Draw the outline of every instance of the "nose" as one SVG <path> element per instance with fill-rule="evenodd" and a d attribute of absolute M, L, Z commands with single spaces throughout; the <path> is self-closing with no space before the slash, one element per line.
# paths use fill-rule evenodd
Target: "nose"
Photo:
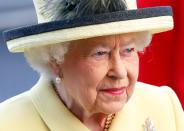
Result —
<path fill-rule="evenodd" d="M 127 70 L 126 65 L 124 61 L 120 56 L 119 54 L 119 53 L 112 56 L 111 57 L 109 61 L 109 69 L 107 75 L 108 77 L 114 80 L 118 80 L 123 79 L 127 77 Z"/>

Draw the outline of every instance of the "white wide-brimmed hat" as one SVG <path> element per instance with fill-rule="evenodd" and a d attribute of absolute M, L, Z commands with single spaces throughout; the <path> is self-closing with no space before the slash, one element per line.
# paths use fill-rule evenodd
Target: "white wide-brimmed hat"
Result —
<path fill-rule="evenodd" d="M 25 49 L 47 45 L 67 42 L 75 40 L 83 39 L 101 36 L 108 35 L 136 32 L 149 31 L 153 34 L 162 32 L 170 30 L 173 28 L 173 22 L 172 11 L 171 7 L 167 6 L 162 6 L 147 8 L 143 8 L 137 9 L 136 0 L 34 0 L 34 4 L 35 6 L 38 19 L 38 24 L 5 31 L 3 34 L 9 50 L 12 52 L 24 52 Z M 117 3 L 117 9 L 113 9 Z M 113 2 L 117 2 L 114 4 Z M 112 6 L 109 5 L 112 4 Z"/>

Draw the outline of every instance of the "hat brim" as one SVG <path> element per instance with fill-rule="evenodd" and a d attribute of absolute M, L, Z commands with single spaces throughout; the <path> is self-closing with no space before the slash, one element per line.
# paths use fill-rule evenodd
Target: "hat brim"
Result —
<path fill-rule="evenodd" d="M 134 32 L 149 31 L 154 34 L 170 30 L 173 28 L 173 24 L 172 11 L 171 7 L 165 6 L 164 7 L 142 8 L 143 9 L 131 10 L 121 11 L 91 16 L 87 16 L 73 19 L 71 20 L 57 21 L 39 24 L 10 30 L 3 32 L 3 34 L 9 50 L 12 52 L 22 52 L 26 49 L 40 46 L 60 43 L 67 42 L 75 40 L 90 38 L 95 37 L 108 35 L 128 33 Z"/>

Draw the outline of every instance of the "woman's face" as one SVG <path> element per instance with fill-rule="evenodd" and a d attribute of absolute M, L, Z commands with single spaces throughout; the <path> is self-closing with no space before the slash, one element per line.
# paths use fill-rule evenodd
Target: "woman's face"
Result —
<path fill-rule="evenodd" d="M 98 113 L 98 112 L 110 114 L 111 113 L 119 112 L 129 99 L 133 92 L 135 83 L 136 83 L 138 75 L 138 69 L 139 61 L 137 53 L 135 48 L 136 45 L 133 34 L 125 34 L 123 35 L 116 35 L 99 37 L 81 40 L 73 41 L 64 59 L 64 63 L 60 66 L 63 74 L 63 83 L 66 94 L 71 100 L 71 107 L 69 108 L 74 108 L 78 107 L 85 111 L 89 113 Z"/>

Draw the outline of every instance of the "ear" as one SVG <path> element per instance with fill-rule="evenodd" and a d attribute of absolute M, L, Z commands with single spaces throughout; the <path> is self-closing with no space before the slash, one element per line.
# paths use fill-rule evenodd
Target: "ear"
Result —
<path fill-rule="evenodd" d="M 56 61 L 54 61 L 50 60 L 48 63 L 51 70 L 54 75 L 59 76 L 60 72 L 60 68 L 58 64 L 57 65 Z"/>

